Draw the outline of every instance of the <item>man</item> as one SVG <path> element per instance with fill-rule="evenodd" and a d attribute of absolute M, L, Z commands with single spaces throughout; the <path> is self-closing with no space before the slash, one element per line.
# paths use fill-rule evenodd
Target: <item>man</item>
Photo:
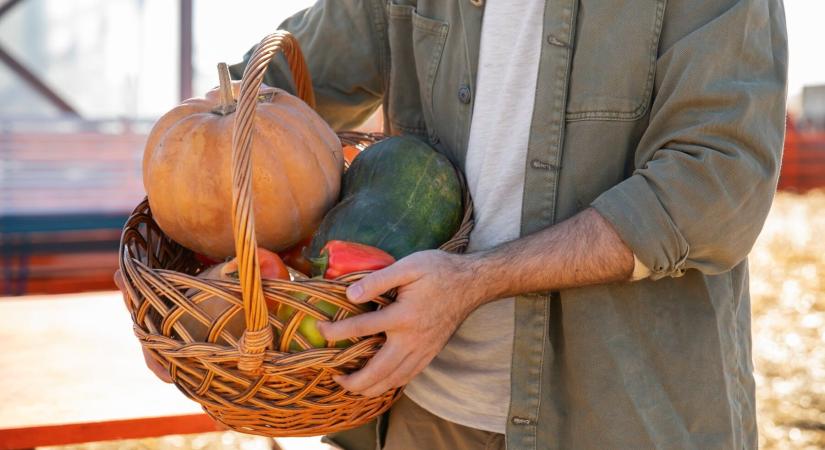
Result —
<path fill-rule="evenodd" d="M 476 224 L 466 256 L 430 251 L 413 254 L 349 287 L 348 298 L 358 303 L 397 286 L 398 302 L 381 311 L 318 326 L 330 340 L 386 332 L 388 342 L 363 370 L 337 379 L 346 389 L 370 396 L 407 383 L 406 396 L 394 407 L 378 433 L 384 448 L 549 448 L 553 449 L 650 448 L 756 448 L 756 438 L 746 257 L 766 217 L 776 185 L 783 135 L 787 53 L 783 8 L 779 0 L 622 0 L 517 0 L 329 0 L 285 20 L 281 27 L 295 34 L 306 54 L 321 114 L 336 129 L 352 128 L 382 105 L 388 133 L 420 135 L 465 171 L 476 206 Z M 288 88 L 292 83 L 282 60 L 272 64 L 265 83 Z M 353 449 L 352 438 L 344 434 L 330 439 Z M 242 64 L 233 67 L 233 77 L 242 76 Z"/>

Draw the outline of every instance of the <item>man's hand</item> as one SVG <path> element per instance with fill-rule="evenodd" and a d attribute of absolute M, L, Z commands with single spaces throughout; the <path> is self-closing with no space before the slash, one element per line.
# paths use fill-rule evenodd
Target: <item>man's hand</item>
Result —
<path fill-rule="evenodd" d="M 158 378 L 167 383 L 173 382 L 169 373 L 160 362 L 157 361 L 146 349 L 142 348 L 145 362 L 147 366 Z M 128 309 L 131 309 L 129 305 L 130 300 L 127 295 L 127 291 L 125 289 L 120 271 L 119 270 L 114 273 L 114 282 L 121 291 L 123 295 L 123 299 Z"/>
<path fill-rule="evenodd" d="M 382 270 L 372 273 L 348 288 L 347 295 L 353 303 L 362 303 L 395 287 L 399 293 L 396 302 L 381 310 L 332 323 L 319 321 L 317 327 L 327 339 L 337 340 L 386 332 L 387 340 L 384 346 L 361 371 L 334 378 L 346 389 L 367 396 L 377 396 L 391 388 L 405 384 L 425 367 L 443 347 L 461 323 L 476 308 L 487 301 L 533 292 L 545 292 L 594 284 L 629 281 L 633 272 L 634 260 L 633 253 L 622 241 L 610 223 L 590 208 L 556 225 L 490 250 L 466 255 L 455 255 L 433 250 L 413 254 Z"/>
<path fill-rule="evenodd" d="M 455 255 L 436 250 L 418 252 L 404 258 L 386 268 L 368 275 L 348 288 L 347 297 L 354 303 L 363 303 L 397 287 L 397 301 L 379 311 L 364 314 L 337 322 L 317 322 L 318 329 L 329 340 L 341 340 L 356 336 L 365 336 L 386 332 L 387 342 L 363 369 L 349 375 L 335 377 L 335 381 L 348 390 L 369 397 L 375 397 L 392 388 L 404 385 L 425 368 L 444 346 L 450 337 L 469 314 L 487 299 L 485 293 L 474 289 L 475 283 L 472 256 Z"/>

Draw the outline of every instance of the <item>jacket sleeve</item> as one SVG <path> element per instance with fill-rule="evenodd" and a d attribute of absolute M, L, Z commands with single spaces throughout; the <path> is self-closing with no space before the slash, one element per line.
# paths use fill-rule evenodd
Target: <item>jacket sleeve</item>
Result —
<path fill-rule="evenodd" d="M 708 274 L 722 273 L 729 270 L 746 258 L 764 223 L 775 192 L 783 146 L 787 71 L 787 37 L 783 7 L 780 0 L 740 0 L 724 2 L 711 17 L 699 18 L 690 29 L 677 30 L 681 36 L 671 38 L 660 47 L 649 125 L 636 150 L 632 175 L 597 198 L 591 205 L 608 220 L 641 261 L 652 270 L 651 277 L 680 276 L 689 268 Z"/>
<path fill-rule="evenodd" d="M 383 0 L 319 0 L 315 5 L 294 15 L 283 22 L 278 28 L 290 31 L 297 39 L 306 58 L 316 96 L 317 112 L 336 130 L 352 129 L 364 122 L 381 104 L 385 88 L 388 52 L 386 34 L 385 6 Z M 295 93 L 294 84 L 288 67 L 282 55 L 278 55 L 270 65 L 264 79 L 264 83 Z M 241 79 L 246 64 L 253 53 L 251 49 L 244 57 L 243 62 L 229 67 L 233 79 Z"/>

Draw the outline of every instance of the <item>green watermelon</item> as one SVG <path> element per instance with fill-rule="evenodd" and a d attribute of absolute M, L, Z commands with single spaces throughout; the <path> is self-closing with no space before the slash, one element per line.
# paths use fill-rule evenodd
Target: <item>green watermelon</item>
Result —
<path fill-rule="evenodd" d="M 327 213 L 315 234 L 309 249 L 311 257 L 317 257 L 327 241 L 334 240 L 356 242 L 380 248 L 397 259 L 418 251 L 437 248 L 452 237 L 460 225 L 463 213 L 461 184 L 453 166 L 447 158 L 419 139 L 404 136 L 387 138 L 365 149 L 354 161 L 344 176 L 340 202 Z"/>

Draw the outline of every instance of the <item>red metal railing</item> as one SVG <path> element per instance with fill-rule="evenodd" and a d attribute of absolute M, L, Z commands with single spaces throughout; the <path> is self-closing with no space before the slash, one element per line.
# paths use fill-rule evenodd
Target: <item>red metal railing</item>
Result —
<path fill-rule="evenodd" d="M 817 188 L 825 188 L 825 129 L 818 128 L 798 129 L 791 120 L 787 120 L 787 125 L 783 159 L 779 182 L 779 189 L 803 192 Z"/>

